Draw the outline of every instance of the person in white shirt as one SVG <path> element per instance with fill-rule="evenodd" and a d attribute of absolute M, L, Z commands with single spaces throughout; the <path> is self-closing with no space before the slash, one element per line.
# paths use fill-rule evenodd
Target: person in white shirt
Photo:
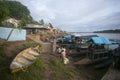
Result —
<path fill-rule="evenodd" d="M 60 54 L 61 54 L 62 48 L 60 46 L 57 50 L 57 53 Z"/>
<path fill-rule="evenodd" d="M 66 56 L 66 50 L 63 46 L 61 53 L 62 60 L 64 64 L 68 64 L 69 62 L 68 58 Z"/>

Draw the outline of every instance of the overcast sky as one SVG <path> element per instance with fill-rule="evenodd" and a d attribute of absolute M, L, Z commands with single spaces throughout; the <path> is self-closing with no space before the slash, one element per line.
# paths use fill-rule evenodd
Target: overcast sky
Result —
<path fill-rule="evenodd" d="M 38 20 L 44 19 L 45 22 L 49 22 L 53 24 L 53 26 L 61 29 L 66 31 L 81 32 L 89 32 L 101 30 L 111 29 L 115 29 L 119 28 L 120 30 L 120 0 L 17 0 L 19 1 L 26 6 L 27 6 L 31 13 L 31 16 L 35 19 L 33 20 L 40 21 Z"/>

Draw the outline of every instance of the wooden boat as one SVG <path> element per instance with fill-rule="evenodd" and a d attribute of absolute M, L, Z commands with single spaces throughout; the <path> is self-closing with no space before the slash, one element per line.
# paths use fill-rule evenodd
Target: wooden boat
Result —
<path fill-rule="evenodd" d="M 33 63 L 35 62 L 35 61 L 38 57 L 40 55 L 36 48 L 30 48 L 26 49 L 19 53 L 14 59 L 10 65 L 10 69 L 12 73 L 16 72 L 23 69 L 27 67 Z"/>

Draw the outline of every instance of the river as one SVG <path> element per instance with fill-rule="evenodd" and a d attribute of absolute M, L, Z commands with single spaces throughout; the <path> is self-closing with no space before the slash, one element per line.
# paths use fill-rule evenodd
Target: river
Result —
<path fill-rule="evenodd" d="M 113 39 L 120 40 L 120 33 L 77 33 L 75 34 L 80 34 L 81 36 L 90 35 L 97 35 L 101 37 L 105 37 L 111 39 Z"/>

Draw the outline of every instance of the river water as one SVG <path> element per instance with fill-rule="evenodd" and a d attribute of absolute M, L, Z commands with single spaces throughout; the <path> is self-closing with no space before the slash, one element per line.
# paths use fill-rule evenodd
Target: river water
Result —
<path fill-rule="evenodd" d="M 75 33 L 81 35 L 81 36 L 90 35 L 97 35 L 101 37 L 105 37 L 111 39 L 113 39 L 120 40 L 120 33 Z"/>

